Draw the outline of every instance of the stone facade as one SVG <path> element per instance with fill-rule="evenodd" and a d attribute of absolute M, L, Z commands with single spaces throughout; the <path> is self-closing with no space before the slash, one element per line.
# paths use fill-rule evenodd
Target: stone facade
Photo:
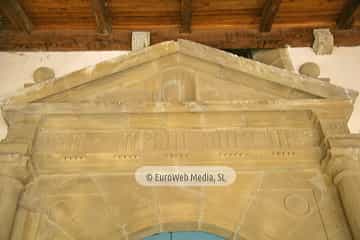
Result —
<path fill-rule="evenodd" d="M 297 75 L 292 72 L 245 59 L 189 41 L 180 40 L 155 45 L 68 75 L 58 79 L 41 82 L 6 100 L 1 110 L 9 126 L 8 136 L 0 145 L 0 239 L 25 240 L 141 239 L 157 232 L 183 230 L 215 233 L 228 239 L 254 240 L 275 239 L 360 240 L 359 218 L 360 214 L 359 163 L 360 136 L 349 132 L 347 125 L 357 93 L 310 77 Z M 160 166 L 225 166 L 233 168 L 237 175 L 235 182 L 228 187 L 149 187 L 138 185 L 133 174 L 140 166 Z"/>

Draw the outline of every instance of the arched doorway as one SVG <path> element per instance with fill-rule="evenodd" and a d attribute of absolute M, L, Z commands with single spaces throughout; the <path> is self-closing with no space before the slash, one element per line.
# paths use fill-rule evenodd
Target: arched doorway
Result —
<path fill-rule="evenodd" d="M 204 232 L 199 232 L 195 231 L 191 232 L 184 232 L 180 231 L 178 232 L 168 232 L 158 233 L 151 236 L 145 238 L 144 240 L 222 240 L 225 239 L 217 235 Z"/>

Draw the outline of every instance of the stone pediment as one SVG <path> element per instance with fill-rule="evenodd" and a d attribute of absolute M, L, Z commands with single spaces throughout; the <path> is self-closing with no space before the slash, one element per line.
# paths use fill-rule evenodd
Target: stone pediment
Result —
<path fill-rule="evenodd" d="M 8 103 L 17 104 L 44 102 L 67 102 L 72 103 L 95 102 L 117 104 L 132 102 L 192 102 L 196 101 L 203 102 L 286 99 L 355 99 L 358 93 L 312 78 L 298 75 L 294 73 L 240 57 L 196 43 L 184 40 L 180 40 L 176 42 L 172 41 L 159 44 L 92 66 L 57 79 L 40 83 L 28 88 L 8 99 Z"/>
<path fill-rule="evenodd" d="M 1 109 L 9 126 L 8 136 L 0 145 L 0 230 L 0 239 L 43 240 L 48 239 L 69 240 L 118 239 L 139 240 L 156 233 L 194 230 L 214 233 L 227 239 L 286 239 L 304 240 L 309 238 L 319 240 L 339 239 L 343 240 L 360 239 L 359 220 L 360 210 L 355 203 L 359 203 L 360 167 L 360 136 L 348 134 L 347 121 L 351 113 L 356 93 L 327 83 L 245 59 L 195 43 L 181 40 L 156 45 L 70 74 L 59 79 L 40 83 L 10 98 Z M 230 185 L 223 188 L 219 185 L 187 187 L 183 185 L 160 187 L 139 184 L 136 180 L 137 169 L 145 166 L 199 167 L 207 171 L 208 167 L 225 166 L 234 170 L 237 179 Z"/>

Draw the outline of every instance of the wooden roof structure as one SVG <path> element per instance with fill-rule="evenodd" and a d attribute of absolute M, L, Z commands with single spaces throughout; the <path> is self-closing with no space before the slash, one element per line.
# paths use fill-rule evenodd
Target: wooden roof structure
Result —
<path fill-rule="evenodd" d="M 122 1 L 110 0 L 0 0 L 0 50 L 115 50 L 129 50 L 131 46 L 131 32 L 136 31 L 151 31 L 151 44 L 181 38 L 203 43 L 214 47 L 226 49 L 237 48 L 274 48 L 289 45 L 296 47 L 301 46 L 311 46 L 313 42 L 313 29 L 320 28 L 330 28 L 335 37 L 335 45 L 342 46 L 360 45 L 360 27 L 359 0 L 206 0 L 128 0 Z"/>

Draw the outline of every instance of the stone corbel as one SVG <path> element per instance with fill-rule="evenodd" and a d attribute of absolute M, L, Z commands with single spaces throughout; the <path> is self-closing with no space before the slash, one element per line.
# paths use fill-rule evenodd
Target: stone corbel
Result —
<path fill-rule="evenodd" d="M 330 30 L 331 29 L 314 29 L 313 33 L 314 37 L 313 49 L 316 54 L 319 55 L 327 55 L 332 53 L 333 52 L 334 44 L 334 37 Z"/>
<path fill-rule="evenodd" d="M 5 240 L 10 240 L 12 231 L 13 224 L 18 206 L 19 199 L 24 187 L 24 184 L 28 177 L 27 164 L 29 158 L 22 154 L 14 153 L 0 153 L 0 220 L 0 239 Z"/>
<path fill-rule="evenodd" d="M 327 157 L 323 160 L 322 165 L 324 172 L 328 174 L 332 179 L 338 190 L 347 219 L 350 226 L 353 237 L 354 240 L 360 240 L 360 135 L 346 135 L 348 136 L 329 138 L 328 141 L 328 150 Z"/>

